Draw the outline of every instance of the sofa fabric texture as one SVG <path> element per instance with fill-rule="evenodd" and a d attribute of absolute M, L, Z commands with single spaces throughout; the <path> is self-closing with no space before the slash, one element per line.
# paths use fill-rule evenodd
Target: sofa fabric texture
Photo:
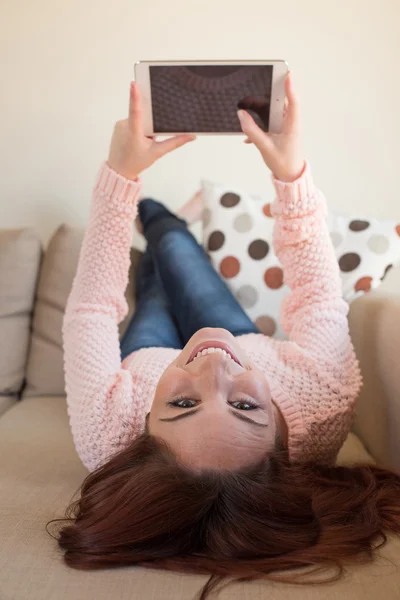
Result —
<path fill-rule="evenodd" d="M 30 324 L 42 253 L 40 239 L 32 229 L 12 229 L 8 230 L 0 230 L 0 337 L 2 348 L 0 355 L 0 414 L 12 403 L 12 399 L 17 396 L 23 387 L 27 357 L 30 340 Z"/>

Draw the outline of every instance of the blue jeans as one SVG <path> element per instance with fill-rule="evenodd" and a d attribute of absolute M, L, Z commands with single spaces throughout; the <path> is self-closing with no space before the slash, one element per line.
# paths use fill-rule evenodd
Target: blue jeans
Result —
<path fill-rule="evenodd" d="M 138 209 L 148 247 L 140 260 L 136 273 L 136 310 L 120 343 L 121 351 L 121 360 L 138 349 L 152 347 L 164 347 L 182 349 L 194 333 L 204 327 L 213 327 L 224 328 L 236 336 L 248 333 L 260 333 L 212 266 L 206 253 L 189 231 L 186 222 L 173 214 L 159 202 L 151 199 L 144 199 L 139 202 Z"/>

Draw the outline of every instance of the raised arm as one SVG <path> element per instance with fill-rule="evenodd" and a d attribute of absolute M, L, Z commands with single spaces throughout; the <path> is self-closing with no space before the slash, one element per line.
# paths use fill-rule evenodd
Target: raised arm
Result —
<path fill-rule="evenodd" d="M 304 159 L 301 141 L 299 107 L 290 73 L 285 80 L 286 99 L 282 133 L 278 134 L 265 134 L 247 113 L 240 111 L 242 127 L 249 140 L 257 146 L 267 166 L 271 169 L 277 197 L 271 208 L 271 213 L 275 217 L 274 246 L 277 255 L 283 266 L 285 283 L 290 287 L 290 293 L 283 303 L 281 313 L 282 326 L 289 339 L 309 355 L 322 362 L 328 362 L 343 374 L 349 364 L 352 374 L 355 360 L 353 348 L 350 339 L 347 319 L 348 305 L 343 299 L 338 265 L 325 221 L 326 201 L 322 193 L 315 187 L 309 164 Z"/>
<path fill-rule="evenodd" d="M 121 421 L 130 422 L 133 433 L 145 419 L 145 414 L 138 414 L 134 401 L 134 378 L 130 372 L 122 368 L 120 353 L 118 324 L 127 314 L 128 308 L 125 298 L 125 292 L 128 281 L 133 226 L 141 183 L 138 175 L 158 158 L 192 139 L 188 136 L 178 136 L 158 143 L 143 136 L 139 94 L 136 86 L 131 87 L 129 119 L 117 123 L 114 130 L 108 161 L 102 165 L 94 187 L 89 222 L 82 246 L 76 274 L 66 308 L 63 324 L 64 362 L 68 412 L 75 445 L 82 462 L 91 471 L 109 457 L 128 434 Z"/>
<path fill-rule="evenodd" d="M 64 365 L 68 411 L 72 433 L 77 451 L 83 463 L 91 470 L 112 452 L 113 439 L 116 433 L 116 403 L 119 395 L 129 398 L 132 394 L 132 379 L 129 372 L 121 370 L 118 324 L 125 316 L 128 309 L 124 294 L 128 279 L 130 249 L 132 236 L 132 222 L 136 213 L 136 205 L 140 184 L 120 177 L 104 163 L 98 175 L 93 192 L 89 223 L 82 245 L 77 270 L 66 308 L 63 325 Z"/>
<path fill-rule="evenodd" d="M 273 178 L 277 197 L 271 208 L 271 213 L 275 217 L 274 240 L 274 249 L 283 267 L 285 283 L 290 287 L 290 293 L 282 302 L 281 317 L 282 327 L 289 338 L 310 353 L 325 360 L 338 361 L 337 353 L 350 345 L 347 316 L 348 312 L 348 305 L 343 298 L 338 264 L 325 220 L 326 210 L 326 200 L 322 193 L 314 185 L 309 164 L 305 162 L 305 168 L 300 178 L 290 183 L 285 183 Z"/>
<path fill-rule="evenodd" d="M 281 322 L 290 342 L 277 342 L 275 346 L 290 375 L 281 381 L 281 388 L 287 387 L 287 396 L 295 401 L 303 430 L 298 440 L 292 428 L 291 444 L 297 447 L 302 460 L 313 460 L 333 463 L 340 448 L 347 436 L 355 415 L 354 408 L 362 383 L 361 373 L 349 332 L 347 303 L 343 300 L 338 265 L 325 221 L 326 203 L 324 196 L 314 185 L 309 164 L 303 159 L 299 120 L 299 110 L 290 75 L 285 82 L 287 99 L 282 133 L 269 135 L 263 132 L 249 115 L 242 117 L 242 129 L 259 150 L 265 162 L 272 172 L 277 197 L 271 208 L 271 214 L 275 217 L 274 236 L 274 249 L 283 266 L 285 280 L 291 291 L 282 303 Z M 295 413 L 292 407 L 286 405 L 286 418 L 290 421 Z"/>

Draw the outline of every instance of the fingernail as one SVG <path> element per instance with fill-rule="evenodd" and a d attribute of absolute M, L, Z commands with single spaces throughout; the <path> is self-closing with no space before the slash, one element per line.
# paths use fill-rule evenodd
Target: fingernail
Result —
<path fill-rule="evenodd" d="M 238 110 L 237 112 L 239 120 L 241 121 L 245 119 L 246 117 L 246 113 L 242 110 Z"/>

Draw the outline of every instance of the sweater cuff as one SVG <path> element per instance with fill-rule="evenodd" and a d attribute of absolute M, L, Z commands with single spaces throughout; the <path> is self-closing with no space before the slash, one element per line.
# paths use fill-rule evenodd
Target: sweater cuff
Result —
<path fill-rule="evenodd" d="M 277 199 L 271 206 L 271 213 L 273 217 L 282 216 L 292 218 L 303 216 L 315 210 L 320 201 L 313 180 L 309 163 L 305 161 L 304 169 L 300 177 L 292 182 L 283 182 L 272 176 L 272 181 L 277 195 Z"/>
<path fill-rule="evenodd" d="M 95 184 L 95 191 L 111 199 L 120 205 L 131 206 L 135 204 L 138 195 L 142 186 L 142 182 L 139 176 L 134 180 L 127 179 L 109 167 L 107 162 L 103 162 L 98 173 Z"/>

